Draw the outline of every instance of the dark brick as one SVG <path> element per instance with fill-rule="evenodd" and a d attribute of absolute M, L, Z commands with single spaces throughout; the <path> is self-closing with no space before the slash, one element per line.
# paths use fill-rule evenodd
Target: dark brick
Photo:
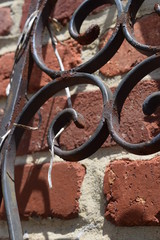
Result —
<path fill-rule="evenodd" d="M 66 25 L 69 21 L 71 19 L 72 15 L 74 12 L 83 1 L 84 0 L 58 0 L 56 4 L 55 9 L 53 9 L 52 16 L 52 17 L 57 19 L 62 25 Z M 23 11 L 20 27 L 22 29 L 27 18 L 29 7 L 31 0 L 25 0 L 22 11 Z M 93 13 L 94 14 L 102 10 L 107 6 L 105 5 L 102 6 L 94 10 Z M 107 5 L 108 7 L 108 4 Z"/>
<path fill-rule="evenodd" d="M 0 8 L 0 36 L 5 36 L 9 34 L 10 32 L 10 30 L 13 24 L 13 22 L 11 18 L 11 13 L 10 8 L 6 7 L 2 8 Z"/>
<path fill-rule="evenodd" d="M 70 39 L 63 42 L 65 43 L 63 44 L 58 43 L 57 46 L 58 51 L 64 66 L 65 70 L 68 70 L 80 64 L 81 62 L 81 46 Z M 41 71 L 35 64 L 31 75 L 31 79 L 29 87 L 29 92 L 34 92 L 36 91 L 52 80 L 48 77 L 48 75 Z M 58 62 L 53 49 L 51 45 L 49 44 L 43 47 L 43 51 L 44 61 L 48 68 L 55 70 L 60 70 Z"/>
<path fill-rule="evenodd" d="M 14 61 L 14 53 L 8 53 L 0 57 L 0 82 L 1 86 L 0 91 L 0 97 L 2 97 L 6 96 L 6 87 L 7 87 L 10 80 L 10 78 L 11 74 Z"/>
<path fill-rule="evenodd" d="M 145 116 L 142 111 L 142 104 L 145 98 L 150 94 L 160 89 L 159 81 L 142 81 L 135 87 L 127 99 L 122 110 L 120 128 L 120 132 L 122 136 L 125 140 L 129 142 L 136 143 L 145 141 L 149 140 L 159 133 L 159 121 L 160 113 L 158 108 L 155 113 L 150 116 Z M 72 96 L 73 107 L 84 116 L 86 124 L 85 129 L 79 129 L 73 124 L 65 130 L 60 139 L 61 146 L 65 149 L 72 149 L 79 146 L 84 143 L 95 130 L 100 120 L 102 113 L 102 99 L 101 95 L 99 91 L 90 92 L 81 93 Z M 22 155 L 28 152 L 38 151 L 47 149 L 47 144 L 46 139 L 47 135 L 47 131 L 49 124 L 56 114 L 66 107 L 67 108 L 66 97 L 56 97 L 48 102 L 41 108 L 42 120 L 41 128 L 37 131 L 29 131 L 24 134 L 22 144 L 20 145 L 18 153 Z M 115 146 L 115 142 L 109 137 L 107 141 L 104 143 L 103 147 Z M 32 125 L 37 126 L 38 122 L 38 115 L 37 115 Z"/>
<path fill-rule="evenodd" d="M 80 192 L 81 185 L 85 174 L 85 169 L 80 163 L 74 163 L 61 162 L 57 163 L 54 163 L 52 171 L 52 180 L 53 188 L 49 189 L 47 177 L 48 172 L 49 164 L 39 165 L 30 164 L 21 166 L 16 166 L 15 171 L 16 180 L 15 181 L 16 191 L 19 210 L 21 218 L 26 220 L 30 217 L 36 216 L 40 216 L 44 218 L 51 217 L 55 217 L 67 219 L 77 217 L 79 210 L 79 205 L 78 201 L 81 193 Z M 5 218 L 4 209 L 4 204 L 0 211 L 0 218 L 3 219 Z"/>
<path fill-rule="evenodd" d="M 125 73 L 132 69 L 132 68 L 146 58 L 146 56 L 140 53 L 134 48 L 125 40 L 124 41 L 119 49 L 112 59 L 105 65 L 100 69 L 100 70 L 103 75 L 111 77 L 111 76 L 120 75 Z M 149 45 L 154 45 L 152 46 L 160 45 L 160 32 L 156 30 L 160 28 L 159 16 L 156 14 L 152 14 L 143 17 L 136 22 L 134 27 L 135 35 L 136 39 L 141 43 Z M 109 30 L 107 33 L 101 40 L 100 48 L 102 48 L 108 40 L 112 33 L 112 30 Z"/>
<path fill-rule="evenodd" d="M 84 0 L 66 0 L 68 1 L 62 0 L 58 0 L 56 4 L 55 8 L 52 14 L 53 17 L 55 18 L 64 25 L 68 22 L 71 17 L 73 13 L 76 9 L 83 1 Z M 21 28 L 22 29 L 27 18 L 29 8 L 31 1 L 32 0 L 25 0 L 22 11 L 23 11 L 21 22 L 20 26 Z"/>
<path fill-rule="evenodd" d="M 58 47 L 59 53 L 60 55 L 64 65 L 65 69 L 70 69 L 80 64 L 81 62 L 81 48 L 78 44 L 71 40 L 66 40 L 68 41 L 64 41 L 64 44 L 58 44 L 57 49 Z M 0 97 L 5 97 L 6 95 L 6 87 L 7 87 L 10 80 L 10 78 L 14 62 L 14 53 L 8 53 L 6 54 L 1 56 L 0 59 L 0 80 L 1 86 L 0 93 Z M 33 70 L 32 71 L 31 78 L 29 86 L 29 93 L 32 93 L 38 90 L 52 80 L 34 64 Z M 53 50 L 51 45 L 49 44 L 43 47 L 43 52 L 44 60 L 45 62 L 48 67 L 55 70 L 59 70 L 59 66 Z"/>
<path fill-rule="evenodd" d="M 22 30 L 27 19 L 28 14 L 31 1 L 32 0 L 25 0 L 22 8 L 22 16 L 20 24 L 20 29 Z"/>
<path fill-rule="evenodd" d="M 53 17 L 55 18 L 64 25 L 68 24 L 67 23 L 70 19 L 72 15 L 77 8 L 83 1 L 84 0 L 58 0 L 58 1 L 55 8 L 53 13 Z"/>
<path fill-rule="evenodd" d="M 71 127 L 67 128 L 60 139 L 61 146 L 65 149 L 71 149 L 79 146 L 86 141 L 96 128 L 101 116 L 102 112 L 102 104 L 101 95 L 96 92 L 90 92 L 86 93 L 82 93 L 74 96 L 72 98 L 73 107 L 82 114 L 85 118 L 85 125 L 86 123 L 85 129 L 78 129 L 72 122 Z M 27 152 L 30 152 L 46 150 L 48 145 L 46 140 L 48 131 L 47 131 L 49 124 L 56 114 L 66 107 L 67 107 L 66 97 L 58 97 L 49 100 L 41 109 L 42 123 L 40 129 L 36 131 L 29 131 L 24 134 L 22 143 L 20 145 L 18 152 L 18 154 L 22 155 Z M 35 120 L 33 123 L 34 126 L 37 126 L 38 122 L 38 116 L 37 114 Z M 96 106 L 95 104 L 96 101 Z"/>
<path fill-rule="evenodd" d="M 125 140 L 129 142 L 136 143 L 146 141 L 151 139 L 159 133 L 159 121 L 160 113 L 158 108 L 155 113 L 150 116 L 145 116 L 142 111 L 142 105 L 145 98 L 150 94 L 160 89 L 159 81 L 155 81 L 143 81 L 138 84 L 133 90 L 125 102 L 122 110 L 120 127 L 120 131 L 121 135 Z M 79 146 L 84 143 L 95 130 L 101 117 L 102 111 L 102 100 L 101 95 L 99 91 L 95 91 L 91 92 L 80 93 L 72 96 L 73 107 L 84 116 L 86 124 L 85 129 L 78 129 L 72 122 L 71 126 L 66 129 L 60 138 L 61 147 L 65 149 L 72 149 Z M 62 96 L 51 99 L 47 102 L 41 107 L 42 123 L 40 129 L 36 131 L 26 131 L 22 138 L 22 141 L 19 147 L 18 152 L 19 155 L 23 155 L 23 154 L 46 150 L 48 149 L 47 138 L 47 134 L 49 125 L 55 115 L 67 106 L 66 97 Z M 105 147 L 114 146 L 115 142 L 109 137 L 107 141 L 102 145 Z M 37 113 L 34 120 L 30 125 L 37 126 L 39 118 Z M 3 108 L 0 115 L 1 119 L 3 116 Z"/>

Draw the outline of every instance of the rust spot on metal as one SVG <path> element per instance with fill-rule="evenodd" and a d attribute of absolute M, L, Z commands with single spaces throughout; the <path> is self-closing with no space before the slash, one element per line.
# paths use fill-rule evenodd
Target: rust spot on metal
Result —
<path fill-rule="evenodd" d="M 93 25 L 95 24 L 91 25 L 83 34 L 80 34 L 77 40 L 81 45 L 85 45 L 90 44 L 95 40 L 98 38 L 100 31 L 100 29 L 98 25 Z"/>

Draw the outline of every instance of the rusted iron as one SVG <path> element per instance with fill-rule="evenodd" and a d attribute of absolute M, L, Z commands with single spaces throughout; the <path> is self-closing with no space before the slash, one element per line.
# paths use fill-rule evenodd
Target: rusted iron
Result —
<path fill-rule="evenodd" d="M 100 33 L 100 29 L 98 25 L 93 24 L 83 33 L 78 35 L 77 39 L 76 39 L 78 43 L 80 43 L 82 45 L 86 45 L 90 44 L 97 39 Z"/>
<path fill-rule="evenodd" d="M 78 161 L 88 157 L 99 149 L 109 135 L 121 146 L 131 153 L 138 154 L 147 154 L 154 153 L 160 150 L 160 133 L 151 140 L 143 143 L 134 144 L 126 142 L 119 133 L 119 128 L 121 111 L 125 101 L 130 92 L 141 79 L 154 70 L 160 67 L 160 63 L 159 46 L 150 46 L 139 43 L 132 35 L 134 31 L 134 25 L 136 21 L 136 15 L 144 0 L 129 0 L 124 10 L 120 0 L 114 0 L 118 12 L 116 25 L 112 35 L 104 47 L 88 61 L 74 68 L 67 71 L 50 69 L 44 62 L 42 54 L 42 41 L 43 31 L 46 26 L 51 36 L 51 31 L 48 25 L 50 22 L 50 15 L 57 1 L 43 0 L 33 0 L 30 9 L 28 19 L 21 37 L 18 43 L 12 75 L 11 88 L 4 117 L 1 125 L 0 136 L 4 138 L 0 145 L 1 153 L 1 183 L 2 189 L 0 197 L 4 199 L 10 239 L 15 240 L 21 240 L 23 236 L 17 204 L 14 183 L 14 167 L 16 154 L 16 150 L 26 127 L 36 113 L 45 102 L 55 94 L 65 88 L 80 84 L 91 84 L 97 86 L 101 92 L 103 101 L 103 112 L 99 123 L 94 133 L 86 142 L 76 149 L 66 151 L 60 148 L 57 137 L 54 149 L 55 154 L 68 161 Z M 139 51 L 145 53 L 149 57 L 135 67 L 124 77 L 113 95 L 107 87 L 102 83 L 101 79 L 92 74 L 110 60 L 120 47 L 125 38 L 135 48 Z M 72 37 L 79 42 L 83 44 L 88 44 L 97 38 L 99 33 L 99 27 L 95 26 L 91 26 L 87 32 L 83 34 L 80 33 L 81 26 L 86 17 L 96 8 L 106 3 L 112 3 L 112 1 L 106 0 L 85 0 L 74 13 L 70 23 L 69 30 Z M 52 122 L 48 130 L 48 144 L 51 148 L 53 138 L 63 129 L 73 121 L 78 128 L 84 126 L 85 122 L 82 115 L 76 112 L 73 108 L 67 108 L 58 114 Z M 27 87 L 30 76 L 34 61 L 38 67 L 50 77 L 52 81 L 38 91 L 30 100 L 26 100 Z M 160 104 L 160 93 L 156 92 L 147 97 L 143 105 L 143 113 L 150 116 Z M 155 5 L 155 10 L 159 15 L 159 5 Z"/>

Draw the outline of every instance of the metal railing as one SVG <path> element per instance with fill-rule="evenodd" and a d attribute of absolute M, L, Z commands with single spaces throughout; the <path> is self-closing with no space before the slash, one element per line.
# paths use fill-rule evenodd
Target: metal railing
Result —
<path fill-rule="evenodd" d="M 74 161 L 78 161 L 88 157 L 100 148 L 110 134 L 115 142 L 131 153 L 142 155 L 154 153 L 160 150 L 160 133 L 148 142 L 133 144 L 125 141 L 121 136 L 119 132 L 120 116 L 123 105 L 128 95 L 138 82 L 145 76 L 154 70 L 160 67 L 160 50 L 159 46 L 149 46 L 138 42 L 133 36 L 137 13 L 144 0 L 129 0 L 125 8 L 123 10 L 121 0 L 114 0 L 118 12 L 116 25 L 111 37 L 103 48 L 88 61 L 72 69 L 65 71 L 62 63 L 56 48 L 56 40 L 52 33 L 49 21 L 49 17 L 57 1 L 41 0 L 32 0 L 28 18 L 21 36 L 19 40 L 15 56 L 15 61 L 12 73 L 10 87 L 10 93 L 8 97 L 7 105 L 1 127 L 0 136 L 2 136 L 1 145 L 1 200 L 4 199 L 10 239 L 18 240 L 23 238 L 15 191 L 14 180 L 14 167 L 17 148 L 25 129 L 35 130 L 32 127 L 28 126 L 30 121 L 43 104 L 56 93 L 65 88 L 68 93 L 68 88 L 77 84 L 89 84 L 96 85 L 101 91 L 103 102 L 103 112 L 98 126 L 92 136 L 83 144 L 75 149 L 66 151 L 59 146 L 57 141 L 53 148 L 53 141 L 58 138 L 63 130 L 73 121 L 79 129 L 84 127 L 84 120 L 82 115 L 72 108 L 72 104 L 69 100 L 70 96 L 68 94 L 68 103 L 69 107 L 62 111 L 55 117 L 50 126 L 48 132 L 48 145 L 53 152 L 65 160 Z M 109 89 L 102 82 L 100 78 L 96 77 L 93 73 L 109 61 L 117 51 L 121 45 L 124 39 L 125 39 L 135 48 L 149 57 L 132 69 L 122 80 L 113 95 Z M 99 34 L 99 26 L 93 25 L 84 33 L 80 35 L 80 29 L 83 22 L 88 15 L 96 8 L 104 4 L 114 2 L 107 0 L 85 0 L 74 13 L 70 22 L 69 28 L 70 36 L 82 45 L 89 44 L 95 40 Z M 31 71 L 33 67 L 34 61 L 38 67 L 50 77 L 52 81 L 35 93 L 32 98 L 26 101 L 27 89 Z M 53 70 L 47 67 L 42 56 L 42 39 L 44 27 L 48 29 L 54 50 L 60 65 L 60 71 Z M 160 93 L 156 92 L 147 97 L 143 104 L 143 111 L 145 115 L 151 115 L 160 104 Z M 160 13 L 160 7 L 157 3 L 154 8 L 158 15 Z"/>

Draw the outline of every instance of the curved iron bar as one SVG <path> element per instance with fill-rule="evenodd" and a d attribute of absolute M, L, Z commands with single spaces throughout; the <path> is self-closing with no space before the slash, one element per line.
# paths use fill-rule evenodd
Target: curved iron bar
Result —
<path fill-rule="evenodd" d="M 135 48 L 139 51 L 148 56 L 158 52 L 160 51 L 160 46 L 154 46 L 143 44 L 137 41 L 134 36 L 134 25 L 136 21 L 136 15 L 144 0 L 135 1 L 133 0 L 129 0 L 127 5 L 124 11 L 124 20 L 122 24 L 123 30 L 123 32 L 127 41 Z M 158 7 L 160 5 L 156 4 L 155 7 L 157 6 Z M 155 8 L 154 8 L 157 13 L 158 14 L 159 14 L 156 10 Z"/>
<path fill-rule="evenodd" d="M 134 144 L 128 143 L 121 137 L 119 132 L 120 116 L 122 108 L 127 97 L 136 84 L 146 75 L 160 66 L 159 46 L 148 46 L 137 42 L 131 34 L 134 30 L 133 26 L 136 20 L 137 13 L 144 0 L 129 0 L 124 11 L 120 0 L 114 0 L 118 11 L 117 22 L 115 28 L 111 37 L 103 48 L 93 57 L 88 61 L 74 68 L 67 71 L 57 71 L 48 68 L 45 64 L 42 55 L 42 37 L 44 28 L 48 26 L 48 18 L 57 1 L 43 0 L 34 0 L 31 5 L 30 12 L 30 18 L 26 25 L 26 31 L 20 40 L 15 60 L 11 90 L 8 100 L 6 111 L 1 128 L 1 136 L 6 135 L 6 130 L 10 132 L 5 142 L 1 143 L 1 181 L 9 231 L 10 240 L 19 240 L 23 238 L 16 198 L 14 182 L 14 167 L 17 148 L 25 129 L 17 127 L 18 124 L 26 126 L 34 115 L 45 102 L 55 94 L 64 88 L 78 84 L 92 84 L 98 86 L 101 92 L 103 101 L 103 111 L 102 116 L 97 128 L 91 137 L 81 146 L 75 149 L 68 151 L 62 150 L 57 141 L 55 148 L 55 153 L 66 160 L 73 161 L 78 161 L 89 156 L 99 149 L 110 134 L 117 143 L 130 152 L 137 154 L 148 154 L 156 152 L 160 150 L 160 133 L 149 142 Z M 115 93 L 112 97 L 110 90 L 104 86 L 100 79 L 90 74 L 94 72 L 105 64 L 117 51 L 123 42 L 124 38 L 139 51 L 151 56 L 139 64 L 125 76 L 117 88 Z M 81 44 L 88 44 L 95 40 L 99 34 L 99 27 L 93 24 L 85 33 L 81 34 L 80 29 L 83 22 L 92 10 L 106 3 L 112 3 L 112 1 L 106 0 L 85 0 L 74 13 L 70 23 L 69 29 L 71 36 Z M 73 120 L 77 127 L 84 127 L 84 122 L 83 117 L 72 108 L 68 108 L 59 113 L 52 122 L 49 128 L 48 135 L 48 143 L 51 147 L 53 138 L 58 134 L 60 129 L 65 127 Z M 51 82 L 42 88 L 26 103 L 25 99 L 25 95 L 27 91 L 27 86 L 34 60 L 40 69 L 46 73 L 52 80 Z M 143 105 L 143 110 L 144 114 L 149 115 L 153 113 L 159 105 L 160 101 L 160 93 L 156 92 L 146 98 Z M 159 10 L 157 7 L 156 11 L 159 15 Z M 30 19 L 32 20 L 32 24 L 30 25 Z"/>
<path fill-rule="evenodd" d="M 113 33 L 111 37 L 105 47 L 89 60 L 81 65 L 69 70 L 69 72 L 80 72 L 93 73 L 101 67 L 111 59 L 111 58 L 116 52 L 122 43 L 124 38 L 122 30 L 119 19 L 122 13 L 122 6 L 120 0 L 115 1 L 118 11 L 118 19 L 117 24 Z M 51 12 L 51 8 L 49 2 L 50 1 L 45 1 L 43 7 L 43 11 L 39 12 L 36 23 L 34 29 L 33 41 L 32 45 L 33 57 L 38 66 L 48 75 L 52 78 L 52 79 L 61 75 L 66 72 L 60 71 L 56 71 L 48 68 L 45 64 L 43 60 L 42 53 L 42 40 L 43 30 L 46 25 L 47 18 Z M 95 1 L 93 0 L 87 0 L 79 7 L 73 16 L 71 20 L 69 28 L 71 36 L 77 40 L 78 36 L 77 37 L 77 32 L 79 32 L 79 29 L 83 21 L 88 15 L 89 13 L 97 7 L 102 5 L 105 3 L 109 3 L 112 1 L 106 0 Z M 92 35 L 94 30 L 91 30 Z"/>
<path fill-rule="evenodd" d="M 150 115 L 154 113 L 156 109 L 160 106 L 160 92 L 155 92 L 151 94 L 145 99 L 145 100 L 143 104 L 143 111 L 145 115 Z"/>
<path fill-rule="evenodd" d="M 118 133 L 119 129 L 120 116 L 122 108 L 126 99 L 131 91 L 140 80 L 148 74 L 154 70 L 160 67 L 160 56 L 158 55 L 153 55 L 139 64 L 128 73 L 121 82 L 116 90 L 114 97 L 113 104 L 110 106 L 106 106 L 106 113 L 105 118 L 106 116 L 109 132 L 114 140 L 121 146 L 128 151 L 135 154 L 141 155 L 145 155 L 154 153 L 159 151 L 160 149 L 160 133 L 151 140 L 146 142 L 134 144 L 126 142 L 120 135 L 120 133 Z M 150 95 L 148 99 L 145 100 L 143 107 L 144 113 L 151 114 L 152 114 L 157 107 L 160 102 L 158 102 L 159 98 L 159 91 L 158 93 L 154 93 L 154 95 Z M 153 108 L 151 113 L 150 109 Z"/>
<path fill-rule="evenodd" d="M 14 166 L 16 154 L 16 150 L 25 129 L 12 126 L 12 131 L 8 139 L 8 143 L 6 148 L 2 166 L 1 169 L 2 173 L 3 191 L 3 196 L 5 204 L 6 209 L 7 219 L 9 226 L 10 238 L 18 240 L 22 239 L 22 235 L 20 227 L 17 230 L 17 225 L 21 226 L 20 225 L 20 221 L 18 215 L 18 210 L 14 188 Z M 69 77 L 62 77 L 51 82 L 44 87 L 35 94 L 28 102 L 24 107 L 23 110 L 16 121 L 17 124 L 27 125 L 34 115 L 43 104 L 51 97 L 55 94 L 63 89 L 67 86 L 72 86 L 78 83 L 79 84 L 87 83 L 96 85 L 101 89 L 103 96 L 105 105 L 108 99 L 108 94 L 106 89 L 100 80 L 88 74 L 82 73 L 77 73 Z M 80 149 L 76 149 L 72 151 L 67 153 L 63 151 L 60 154 L 66 159 L 73 161 L 75 161 L 75 157 L 80 160 L 93 153 L 99 148 L 99 136 L 102 135 L 101 145 L 107 137 L 107 126 L 105 122 L 103 115 L 102 119 L 92 139 L 89 139 L 88 143 L 83 145 Z M 84 150 L 87 150 L 87 145 L 89 149 L 88 155 Z M 67 123 L 66 118 L 63 122 Z M 56 149 L 56 153 L 60 152 Z M 93 142 L 95 138 L 95 143 Z M 16 216 L 16 221 L 14 220 Z"/>

